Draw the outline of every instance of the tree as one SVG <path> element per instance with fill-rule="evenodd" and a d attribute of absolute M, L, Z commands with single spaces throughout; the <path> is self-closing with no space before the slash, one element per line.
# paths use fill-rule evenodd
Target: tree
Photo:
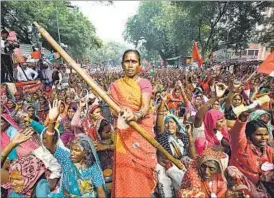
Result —
<path fill-rule="evenodd" d="M 54 39 L 58 42 L 58 22 L 60 29 L 60 34 L 61 42 L 69 46 L 68 50 L 74 58 L 81 58 L 85 56 L 88 49 L 93 48 L 100 47 L 102 41 L 95 35 L 95 28 L 83 14 L 71 6 L 69 1 L 8 1 L 4 2 L 1 2 L 1 6 L 2 18 L 1 16 L 2 25 L 12 30 L 16 31 L 18 39 L 23 43 L 30 44 L 31 42 L 31 32 L 29 29 L 34 21 L 38 22 L 41 26 L 45 28 Z M 42 39 L 44 48 L 50 49 L 52 49 L 46 40 Z"/>
<path fill-rule="evenodd" d="M 181 55 L 186 56 L 191 55 L 192 46 L 194 40 L 198 42 L 199 48 L 203 57 L 207 56 L 211 52 L 224 47 L 228 48 L 232 48 L 236 50 L 244 49 L 254 36 L 256 25 L 261 24 L 264 18 L 262 13 L 270 4 L 270 2 L 245 2 L 241 1 L 237 2 L 233 1 L 222 2 L 218 1 L 214 2 L 200 2 L 178 1 L 172 2 L 142 2 L 136 15 L 132 17 L 128 20 L 125 32 L 125 39 L 130 42 L 136 45 L 142 38 L 147 42 L 142 42 L 148 51 L 155 50 L 160 54 L 163 59 L 170 57 Z M 264 34 L 268 40 L 271 34 Z"/>
<path fill-rule="evenodd" d="M 124 33 L 124 37 L 128 42 L 132 43 L 137 47 L 139 42 L 142 40 L 145 40 L 142 45 L 144 45 L 148 51 L 157 51 L 163 60 L 175 56 L 175 51 L 174 47 L 170 41 L 168 37 L 167 29 L 165 27 L 161 27 L 156 25 L 157 16 L 161 14 L 163 7 L 166 4 L 163 2 L 150 2 L 141 2 L 139 9 L 137 14 L 133 16 L 128 19 Z"/>
<path fill-rule="evenodd" d="M 95 64 L 104 65 L 102 66 L 111 65 L 115 66 L 121 64 L 122 56 L 123 52 L 128 48 L 124 45 L 116 42 L 106 42 L 108 43 L 103 43 L 102 47 L 98 49 L 92 49 L 89 51 L 89 55 L 92 63 Z"/>

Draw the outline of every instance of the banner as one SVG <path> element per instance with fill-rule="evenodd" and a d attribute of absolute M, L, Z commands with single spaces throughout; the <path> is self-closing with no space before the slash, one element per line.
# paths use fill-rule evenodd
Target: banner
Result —
<path fill-rule="evenodd" d="M 23 81 L 21 82 L 16 82 L 15 85 L 17 89 L 22 89 L 23 91 L 23 93 L 34 93 L 38 91 L 40 89 L 42 89 L 42 82 L 40 81 L 29 81 L 23 82 Z"/>

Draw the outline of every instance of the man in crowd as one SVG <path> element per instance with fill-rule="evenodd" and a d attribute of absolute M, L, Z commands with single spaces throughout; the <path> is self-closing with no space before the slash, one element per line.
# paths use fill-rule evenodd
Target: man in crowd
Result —
<path fill-rule="evenodd" d="M 38 73 L 34 70 L 28 67 L 27 63 L 23 63 L 20 68 L 20 66 L 19 65 L 17 76 L 17 80 L 20 81 L 30 81 L 34 80 L 38 77 Z"/>

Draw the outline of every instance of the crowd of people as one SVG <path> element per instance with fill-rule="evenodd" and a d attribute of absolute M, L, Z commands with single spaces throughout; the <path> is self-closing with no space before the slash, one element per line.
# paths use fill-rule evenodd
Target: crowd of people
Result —
<path fill-rule="evenodd" d="M 273 136 L 274 114 L 274 78 L 256 72 L 257 62 L 228 64 L 223 64 L 218 70 L 212 67 L 189 70 L 170 68 L 155 69 L 151 72 L 141 72 L 140 55 L 137 50 L 127 50 L 122 57 L 122 70 L 94 71 L 90 75 L 112 100 L 121 107 L 121 111 L 117 112 L 103 100 L 101 95 L 93 91 L 77 73 L 66 72 L 68 68 L 62 65 L 54 67 L 51 78 L 52 83 L 47 82 L 43 88 L 34 93 L 25 93 L 20 90 L 13 94 L 7 93 L 6 101 L 1 100 L 1 197 L 176 197 L 227 198 L 274 197 L 274 145 Z M 138 132 L 130 126 L 134 121 L 161 145 L 175 160 L 170 159 L 151 144 Z M 182 166 L 176 167 L 177 162 Z"/>

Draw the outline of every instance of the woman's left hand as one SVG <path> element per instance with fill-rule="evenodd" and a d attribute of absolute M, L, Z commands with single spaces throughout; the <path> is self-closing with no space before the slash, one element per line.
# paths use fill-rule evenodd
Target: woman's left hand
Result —
<path fill-rule="evenodd" d="M 127 108 L 123 108 L 125 109 L 122 109 L 120 115 L 121 113 L 121 115 L 127 122 L 132 121 L 136 121 L 136 117 L 131 109 Z"/>

